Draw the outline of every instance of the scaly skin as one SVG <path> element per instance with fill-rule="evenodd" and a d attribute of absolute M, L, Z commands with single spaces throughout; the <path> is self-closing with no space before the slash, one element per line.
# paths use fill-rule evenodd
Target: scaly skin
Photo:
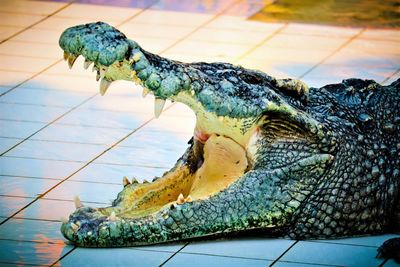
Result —
<path fill-rule="evenodd" d="M 82 206 L 77 200 L 77 209 L 62 226 L 64 236 L 79 246 L 104 247 L 144 245 L 247 231 L 265 231 L 298 239 L 309 238 L 333 238 L 399 231 L 400 205 L 400 145 L 399 80 L 388 86 L 382 86 L 370 80 L 351 79 L 321 88 L 309 88 L 300 81 L 290 79 L 278 80 L 263 73 L 224 63 L 183 63 L 169 60 L 147 52 L 113 27 L 101 22 L 68 28 L 61 36 L 60 44 L 71 67 L 78 55 L 85 56 L 85 67 L 93 63 L 100 79 L 100 93 L 104 94 L 112 81 L 122 79 L 142 84 L 146 96 L 149 92 L 155 96 L 155 115 L 160 116 L 166 99 L 185 103 L 195 112 L 197 121 L 194 135 L 186 152 L 171 170 L 151 183 L 142 184 L 124 179 L 124 188 L 110 207 L 96 209 Z M 399 258 L 399 239 L 393 239 L 380 249 L 380 256 Z M 220 161 L 225 165 L 223 170 L 217 167 Z"/>

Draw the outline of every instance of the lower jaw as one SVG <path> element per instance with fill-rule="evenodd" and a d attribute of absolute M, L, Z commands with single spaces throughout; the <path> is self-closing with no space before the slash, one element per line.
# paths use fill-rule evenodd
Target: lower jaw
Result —
<path fill-rule="evenodd" d="M 206 139 L 203 146 L 203 163 L 193 174 L 187 165 L 178 164 L 174 169 L 161 178 L 152 183 L 129 185 L 120 193 L 116 205 L 108 208 L 93 209 L 86 207 L 78 209 L 71 215 L 70 221 L 62 224 L 62 232 L 67 239 L 80 243 L 79 239 L 86 240 L 82 246 L 110 246 L 109 242 L 112 235 L 118 236 L 122 233 L 112 233 L 112 228 L 119 224 L 123 224 L 127 227 L 137 226 L 140 233 L 140 227 L 148 227 L 148 223 L 152 224 L 159 219 L 164 220 L 171 209 L 178 207 L 186 202 L 200 202 L 224 190 L 237 180 L 244 174 L 248 164 L 245 149 L 229 138 L 210 134 Z M 133 244 L 122 237 L 114 242 L 119 246 L 145 244 L 138 241 Z M 90 243 L 91 235 L 97 239 Z M 99 244 L 101 240 L 105 241 L 104 245 Z M 80 231 L 84 237 L 79 236 Z"/>

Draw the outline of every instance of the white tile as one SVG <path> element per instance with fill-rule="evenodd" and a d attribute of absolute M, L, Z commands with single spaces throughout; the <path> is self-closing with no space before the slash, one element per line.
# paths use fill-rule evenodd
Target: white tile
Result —
<path fill-rule="evenodd" d="M 208 27 L 203 27 L 192 34 L 188 39 L 193 40 L 199 40 L 213 42 L 229 43 L 242 44 L 256 45 L 266 39 L 269 35 L 262 32 L 252 31 L 242 31 L 226 29 L 219 29 Z"/>
<path fill-rule="evenodd" d="M 3 175 L 15 176 L 36 177 L 44 178 L 63 179 L 76 171 L 83 165 L 82 163 L 48 160 L 33 159 L 21 158 L 14 158 L 4 156 L 0 158 L 0 173 Z"/>
<path fill-rule="evenodd" d="M 112 249 L 112 255 L 105 253 L 105 249 L 97 249 L 77 248 L 74 252 L 70 254 L 66 257 L 61 260 L 60 265 L 63 266 L 87 266 L 91 265 L 108 267 L 109 266 L 135 266 L 135 265 L 143 267 L 152 266 L 158 266 L 174 254 L 167 252 L 142 251 L 126 248 L 120 248 Z"/>
<path fill-rule="evenodd" d="M 51 30 L 41 29 L 29 28 L 20 33 L 11 39 L 11 40 L 16 41 L 21 41 L 33 43 L 37 43 L 52 44 L 52 45 L 57 44 L 61 33 L 59 30 Z M 62 53 L 61 52 L 60 55 L 60 59 L 62 55 Z"/>
<path fill-rule="evenodd" d="M 115 21 L 121 22 L 140 12 L 140 9 L 127 8 L 123 7 L 125 8 L 110 6 L 92 5 L 88 4 L 74 3 L 70 5 L 56 14 L 55 17 L 80 18 L 89 19 L 93 21 L 93 22 L 98 21 L 102 21 L 106 20 Z"/>
<path fill-rule="evenodd" d="M 24 1 L 6 0 L 2 0 L 2 4 L 0 7 L 0 12 L 19 13 L 29 14 L 42 15 L 47 15 L 52 13 L 56 11 L 66 5 L 66 3 L 45 2 L 43 1 Z"/>
<path fill-rule="evenodd" d="M 35 74 L 31 72 L 17 72 L 5 70 L 0 70 L 0 85 L 4 86 L 13 87 L 19 84 L 20 84 L 30 78 Z"/>
<path fill-rule="evenodd" d="M 266 23 L 250 20 L 246 20 L 245 18 L 238 16 L 230 16 L 222 15 L 217 18 L 211 22 L 207 24 L 207 27 L 221 29 L 225 29 L 245 31 L 257 31 L 265 33 L 266 36 L 278 30 L 286 25 L 282 23 Z"/>
<path fill-rule="evenodd" d="M 24 139 L 8 138 L 4 138 L 0 137 L 0 154 L 1 154 L 13 147 L 22 141 Z"/>
<path fill-rule="evenodd" d="M 47 179 L 28 178 L 12 176 L 0 176 L 0 184 L 3 184 L 0 188 L 0 195 L 7 195 L 21 197 L 30 197 L 34 198 L 50 189 L 59 182 L 59 180 Z"/>
<path fill-rule="evenodd" d="M 348 27 L 331 26 L 323 25 L 307 24 L 293 23 L 289 23 L 287 27 L 281 32 L 285 33 L 299 35 L 315 35 L 319 36 L 340 37 L 351 37 L 361 32 L 362 28 Z"/>
<path fill-rule="evenodd" d="M 95 77 L 70 76 L 68 75 L 58 75 L 46 74 L 42 73 L 23 84 L 24 88 L 34 88 L 45 89 L 58 90 L 88 92 L 94 93 L 98 92 L 100 83 L 95 81 Z"/>
<path fill-rule="evenodd" d="M 34 200 L 31 198 L 14 197 L 0 196 L 0 216 L 8 217 L 12 215 L 16 212 L 18 211 L 28 204 Z"/>
<path fill-rule="evenodd" d="M 93 95 L 89 93 L 83 92 L 65 91 L 57 90 L 37 89 L 18 87 L 6 94 L 0 98 L 0 102 L 13 103 L 20 104 L 41 105 L 45 106 L 66 107 L 74 107 L 81 103 Z"/>
<path fill-rule="evenodd" d="M 236 258 L 230 257 L 223 257 L 208 255 L 188 254 L 182 253 L 178 253 L 163 266 L 185 267 L 189 264 L 187 263 L 190 262 L 190 266 L 197 267 L 202 267 L 206 266 L 208 267 L 233 266 L 242 267 L 253 266 L 258 267 L 271 265 L 272 261 L 251 259 Z"/>
<path fill-rule="evenodd" d="M 37 24 L 32 28 L 36 29 L 55 30 L 59 31 L 60 36 L 65 29 L 78 25 L 89 23 L 96 22 L 95 20 L 88 18 L 73 18 L 59 17 L 53 16 Z M 103 21 L 113 26 L 118 25 L 118 21 L 113 20 L 113 21 L 105 19 Z"/>
<path fill-rule="evenodd" d="M 52 44 L 33 43 L 29 43 L 10 40 L 0 45 L 0 54 L 6 55 L 26 57 L 35 57 L 49 59 L 60 59 L 62 53 L 61 50 L 56 43 Z"/>
<path fill-rule="evenodd" d="M 151 37 L 156 38 L 177 40 L 183 38 L 191 32 L 193 31 L 194 27 L 187 26 L 183 25 L 178 26 L 174 25 L 159 25 L 156 27 L 150 24 L 130 23 L 126 23 L 121 26 L 117 28 L 121 31 L 129 38 L 135 40 L 135 36 Z"/>
<path fill-rule="evenodd" d="M 37 72 L 41 71 L 52 64 L 56 62 L 56 60 L 54 59 L 34 58 L 12 55 L 14 56 L 8 55 L 0 55 L 0 70 L 12 71 L 21 72 Z"/>
<path fill-rule="evenodd" d="M 46 17 L 42 15 L 34 15 L 20 14 L 14 13 L 0 12 L 0 25 L 3 26 L 8 26 L 25 27 L 29 26 L 39 21 L 44 18 Z"/>
<path fill-rule="evenodd" d="M 0 240 L 0 245 L 2 249 L 2 253 L 0 253 L 0 262 L 7 262 L 15 264 L 17 266 L 28 264 L 41 265 L 41 266 L 45 265 L 49 266 L 71 250 L 74 246 L 67 246 L 64 244 L 50 244 L 45 242 L 47 241 L 43 239 L 41 243 L 31 242 L 12 241 L 4 240 Z"/>
<path fill-rule="evenodd" d="M 10 37 L 14 34 L 24 29 L 24 27 L 10 26 L 0 26 L 0 41 L 4 40 Z"/>
<path fill-rule="evenodd" d="M 108 147 L 105 145 L 83 144 L 67 143 L 28 140 L 11 150 L 4 155 L 12 157 L 33 158 L 53 160 L 69 161 L 78 162 L 86 162 L 90 160 L 95 157 L 106 149 Z"/>
<path fill-rule="evenodd" d="M 20 138 L 22 139 L 27 137 L 34 133 L 46 125 L 46 123 L 34 122 L 8 121 L 10 120 L 0 120 L 0 137 L 15 138 Z"/>
<path fill-rule="evenodd" d="M 13 120 L 21 121 L 42 122 L 50 122 L 57 118 L 69 110 L 69 108 L 61 107 L 50 107 L 30 105 L 14 104 L 4 103 L 0 103 L 0 107 L 2 111 L 0 114 L 0 119 Z"/>
<path fill-rule="evenodd" d="M 286 253 L 285 253 L 281 259 L 283 261 L 317 264 L 335 265 L 344 266 L 377 266 L 384 261 L 376 258 L 377 251 L 375 247 L 366 247 L 334 244 L 300 241 Z"/>
<path fill-rule="evenodd" d="M 210 14 L 204 14 L 185 12 L 180 12 L 164 10 L 150 10 L 145 11 L 132 19 L 128 22 L 150 24 L 158 26 L 167 24 L 168 25 L 175 25 L 179 26 L 182 25 L 199 26 L 210 20 L 214 16 Z"/>
<path fill-rule="evenodd" d="M 119 192 L 122 191 L 123 187 L 122 183 L 118 185 L 114 184 L 108 184 L 92 183 L 77 181 L 66 181 L 61 184 L 48 193 L 45 197 L 46 199 L 69 200 L 73 200 L 75 196 L 79 196 L 79 197 L 84 205 L 88 202 L 105 203 L 105 205 L 111 205 L 111 201 L 114 200 Z"/>
<path fill-rule="evenodd" d="M 257 259 L 272 260 L 272 261 L 276 259 L 286 251 L 295 241 L 291 240 L 279 239 L 255 238 L 248 238 L 244 239 L 238 239 L 222 241 L 193 242 L 184 248 L 181 252 L 186 253 L 191 253 L 223 256 L 230 257 L 236 257 Z"/>

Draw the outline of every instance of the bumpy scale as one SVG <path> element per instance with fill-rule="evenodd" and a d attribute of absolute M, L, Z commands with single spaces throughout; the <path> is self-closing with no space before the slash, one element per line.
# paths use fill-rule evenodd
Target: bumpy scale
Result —
<path fill-rule="evenodd" d="M 276 79 L 263 73 L 224 63 L 184 63 L 170 60 L 147 52 L 112 26 L 99 22 L 69 28 L 61 36 L 60 43 L 69 66 L 73 65 L 77 57 L 82 55 L 85 59 L 84 69 L 92 64 L 100 84 L 100 92 L 103 96 L 114 80 L 129 80 L 143 86 L 143 97 L 151 93 L 155 98 L 155 117 L 161 116 L 166 99 L 181 102 L 189 106 L 196 115 L 196 126 L 187 150 L 172 169 L 150 183 L 138 183 L 136 179 L 123 178 L 123 189 L 109 207 L 101 208 L 84 207 L 76 198 L 77 209 L 61 227 L 64 236 L 79 246 L 96 247 L 132 246 L 203 237 L 218 236 L 240 232 L 257 231 L 299 239 L 310 238 L 333 238 L 399 231 L 400 211 L 400 147 L 399 80 L 388 86 L 382 86 L 370 80 L 351 79 L 321 88 L 309 88 L 300 81 L 291 79 Z M 399 258 L 399 239 L 390 239 L 379 249 L 379 256 Z"/>

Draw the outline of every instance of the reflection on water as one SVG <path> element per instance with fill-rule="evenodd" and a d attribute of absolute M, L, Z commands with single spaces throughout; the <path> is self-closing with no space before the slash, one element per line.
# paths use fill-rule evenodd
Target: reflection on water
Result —
<path fill-rule="evenodd" d="M 269 22 L 274 21 L 300 22 L 318 24 L 329 24 L 351 26 L 386 27 L 400 27 L 400 0 L 389 0 L 385 1 L 371 0 L 366 1 L 360 0 L 321 0 L 317 1 L 313 0 L 276 0 L 273 4 L 265 6 L 260 12 L 251 17 L 251 19 L 265 21 Z"/>

